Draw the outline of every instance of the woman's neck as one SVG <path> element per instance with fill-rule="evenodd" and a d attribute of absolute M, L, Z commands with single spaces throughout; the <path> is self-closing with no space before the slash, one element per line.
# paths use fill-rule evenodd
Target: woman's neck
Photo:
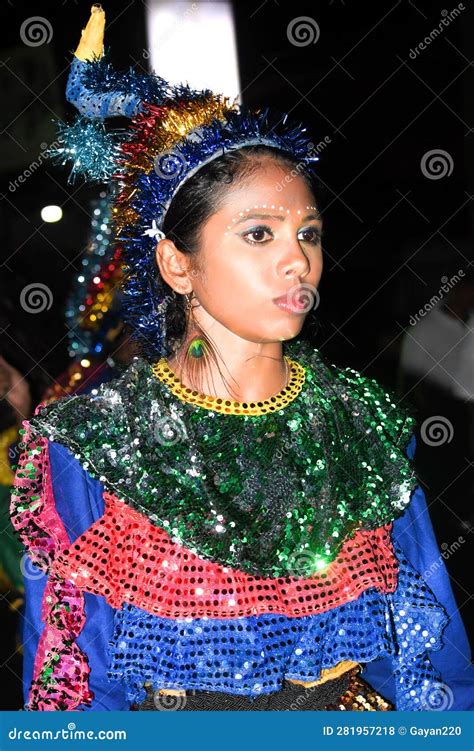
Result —
<path fill-rule="evenodd" d="M 216 354 L 216 360 L 207 353 L 198 358 L 189 355 L 189 340 L 185 347 L 181 347 L 172 357 L 167 360 L 168 365 L 184 386 L 211 396 L 243 402 L 256 402 L 265 400 L 278 393 L 287 385 L 289 378 L 289 367 L 283 356 L 281 343 L 259 344 L 249 343 L 251 347 L 234 348 L 232 352 L 224 353 L 220 350 Z"/>

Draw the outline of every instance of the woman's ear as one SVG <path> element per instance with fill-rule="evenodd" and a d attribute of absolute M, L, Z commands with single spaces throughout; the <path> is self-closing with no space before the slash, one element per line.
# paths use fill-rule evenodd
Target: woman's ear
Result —
<path fill-rule="evenodd" d="M 192 275 L 189 255 L 183 253 L 177 249 L 173 241 L 165 238 L 157 242 L 156 251 L 156 261 L 160 271 L 161 276 L 174 291 L 180 294 L 188 294 L 193 290 L 191 279 Z"/>

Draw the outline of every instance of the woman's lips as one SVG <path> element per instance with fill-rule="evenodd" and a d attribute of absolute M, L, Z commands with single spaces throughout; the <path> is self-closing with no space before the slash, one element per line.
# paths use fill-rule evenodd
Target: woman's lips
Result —
<path fill-rule="evenodd" d="M 274 304 L 281 309 L 289 313 L 297 314 L 301 314 L 303 312 L 307 312 L 308 306 L 308 301 L 303 299 L 298 299 L 297 295 L 285 296 L 280 297 L 273 300 Z"/>

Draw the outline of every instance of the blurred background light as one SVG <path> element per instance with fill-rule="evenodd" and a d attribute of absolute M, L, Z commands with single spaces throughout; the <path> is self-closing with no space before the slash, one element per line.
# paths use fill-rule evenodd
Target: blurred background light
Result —
<path fill-rule="evenodd" d="M 167 80 L 173 83 L 186 83 L 195 88 L 209 88 L 217 93 L 221 93 L 233 99 L 239 95 L 240 89 L 236 38 L 232 6 L 231 2 L 209 2 L 203 3 L 171 2 L 167 0 L 151 0 L 146 4 L 148 49 L 144 51 L 144 56 L 149 58 L 150 68 Z"/>
<path fill-rule="evenodd" d="M 57 205 L 49 205 L 41 208 L 41 218 L 44 222 L 51 223 L 57 222 L 62 219 L 63 213 L 61 207 Z"/>

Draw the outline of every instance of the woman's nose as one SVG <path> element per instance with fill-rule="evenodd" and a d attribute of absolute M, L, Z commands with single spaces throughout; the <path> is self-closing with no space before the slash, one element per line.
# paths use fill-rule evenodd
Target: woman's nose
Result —
<path fill-rule="evenodd" d="M 310 269 L 310 262 L 299 241 L 296 239 L 289 242 L 289 244 L 286 248 L 286 252 L 282 264 L 282 268 L 285 276 L 304 276 Z"/>

